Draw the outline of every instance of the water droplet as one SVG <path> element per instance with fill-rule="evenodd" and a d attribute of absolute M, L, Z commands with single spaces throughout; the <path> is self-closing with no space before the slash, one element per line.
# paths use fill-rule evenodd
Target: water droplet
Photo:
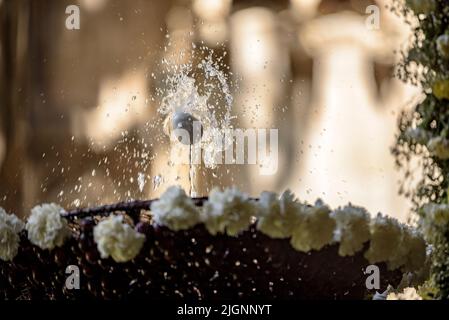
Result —
<path fill-rule="evenodd" d="M 143 192 L 143 189 L 145 185 L 145 174 L 140 172 L 138 173 L 138 177 L 137 179 L 138 185 L 140 192 Z"/>
<path fill-rule="evenodd" d="M 153 190 L 155 190 L 159 188 L 161 183 L 162 183 L 162 179 L 163 180 L 161 175 L 157 175 L 153 177 Z"/>

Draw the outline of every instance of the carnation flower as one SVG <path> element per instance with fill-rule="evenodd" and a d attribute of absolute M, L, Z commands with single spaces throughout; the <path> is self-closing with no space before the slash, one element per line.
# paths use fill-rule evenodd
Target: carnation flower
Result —
<path fill-rule="evenodd" d="M 443 160 L 445 160 L 449 159 L 449 140 L 445 139 L 444 138 L 439 136 L 439 137 L 432 138 L 427 144 L 427 147 L 430 153 L 439 158 Z"/>
<path fill-rule="evenodd" d="M 222 192 L 217 188 L 215 188 L 210 192 L 208 201 L 205 204 L 203 210 L 203 220 L 208 231 L 213 235 L 226 232 L 228 235 L 235 236 L 242 231 L 248 228 L 254 215 L 256 211 L 254 202 L 250 200 L 248 196 L 235 188 L 230 188 L 226 189 Z"/>
<path fill-rule="evenodd" d="M 276 193 L 268 192 L 263 192 L 260 197 L 258 204 L 259 204 L 259 218 L 257 226 L 258 230 L 273 238 L 287 238 L 291 236 L 294 228 L 299 218 L 300 212 L 302 209 L 302 205 L 296 201 L 294 194 L 292 194 L 290 190 L 286 190 L 279 198 Z"/>
<path fill-rule="evenodd" d="M 126 262 L 131 260 L 137 256 L 141 249 L 145 240 L 145 236 L 142 234 L 134 230 L 130 225 L 123 222 L 123 216 L 118 216 L 110 215 L 109 217 L 99 222 L 94 228 L 94 240 L 97 244 L 97 248 L 102 258 L 108 258 L 110 255 L 115 262 Z"/>
<path fill-rule="evenodd" d="M 371 222 L 370 226 L 371 240 L 369 249 L 365 252 L 365 256 L 372 265 L 379 262 L 386 262 L 393 258 L 397 253 L 397 249 L 400 243 L 402 235 L 401 227 L 399 223 L 396 219 L 384 216 L 379 213 Z"/>
<path fill-rule="evenodd" d="M 302 210 L 298 220 L 293 230 L 291 241 L 292 246 L 299 251 L 307 252 L 313 249 L 315 250 L 319 250 L 332 242 L 334 230 L 336 223 L 334 219 L 330 215 L 330 208 L 319 199 L 315 204 L 315 206 L 306 207 Z"/>
<path fill-rule="evenodd" d="M 51 249 L 62 246 L 67 237 L 70 235 L 70 230 L 67 221 L 61 217 L 61 213 L 65 210 L 58 205 L 53 203 L 51 204 L 44 204 L 36 206 L 31 210 L 31 214 L 28 219 L 25 227 L 28 233 L 28 238 L 32 244 L 39 246 L 42 249 Z"/>
<path fill-rule="evenodd" d="M 201 222 L 199 210 L 197 208 L 190 197 L 188 197 L 183 189 L 177 186 L 172 186 L 166 190 L 164 194 L 156 201 L 151 204 L 151 209 L 154 221 L 157 224 L 165 226 L 175 231 L 188 229 Z"/>
<path fill-rule="evenodd" d="M 19 245 L 20 239 L 19 233 L 24 229 L 24 223 L 18 218 L 13 214 L 7 214 L 5 210 L 0 207 L 0 259 L 4 261 L 10 261 L 14 259 L 18 252 Z"/>
<path fill-rule="evenodd" d="M 336 227 L 334 235 L 335 241 L 340 242 L 339 251 L 339 255 L 344 256 L 350 256 L 355 254 L 355 253 L 363 248 L 364 243 L 368 241 L 370 237 L 369 223 L 370 219 L 368 212 L 363 208 L 353 206 L 350 204 L 342 209 L 335 210 L 331 215 L 336 220 Z"/>

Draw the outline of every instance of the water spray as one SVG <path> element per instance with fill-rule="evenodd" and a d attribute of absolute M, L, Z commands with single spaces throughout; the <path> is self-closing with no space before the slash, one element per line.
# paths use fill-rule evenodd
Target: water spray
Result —
<path fill-rule="evenodd" d="M 183 144 L 189 146 L 189 180 L 190 190 L 189 192 L 191 196 L 196 196 L 195 184 L 194 181 L 195 171 L 194 167 L 192 163 L 192 159 L 193 145 L 199 143 L 203 134 L 203 127 L 201 122 L 195 117 L 190 113 L 178 111 L 173 113 L 166 121 L 166 132 L 170 137 L 170 139 Z"/>

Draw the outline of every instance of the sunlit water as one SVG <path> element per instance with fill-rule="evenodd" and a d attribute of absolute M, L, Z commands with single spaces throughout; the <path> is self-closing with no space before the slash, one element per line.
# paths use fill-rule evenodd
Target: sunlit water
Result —
<path fill-rule="evenodd" d="M 133 94 L 127 102 L 117 108 L 116 112 L 120 112 L 120 116 L 106 113 L 101 122 L 110 125 L 116 120 L 125 121 L 127 117 L 134 117 L 140 112 L 133 108 L 135 103 L 143 99 L 146 106 L 149 102 L 158 106 L 157 110 L 144 126 L 122 131 L 111 147 L 102 139 L 91 137 L 89 150 L 81 155 L 87 166 L 101 153 L 111 149 L 112 156 L 103 156 L 89 175 L 85 175 L 75 178 L 77 182 L 74 187 L 69 188 L 65 185 L 74 186 L 71 180 L 73 167 L 52 167 L 51 174 L 58 173 L 65 177 L 65 182 L 61 184 L 61 190 L 57 195 L 58 201 L 62 203 L 70 202 L 73 207 L 94 205 L 112 199 L 118 201 L 132 200 L 137 192 L 144 198 L 149 197 L 148 193 L 156 193 L 163 186 L 179 184 L 183 181 L 188 180 L 190 196 L 197 196 L 197 181 L 205 175 L 201 173 L 201 168 L 215 169 L 215 156 L 224 150 L 227 142 L 219 143 L 214 138 L 216 132 L 222 132 L 232 127 L 232 111 L 233 97 L 231 91 L 231 81 L 229 77 L 229 68 L 225 62 L 226 52 L 220 56 L 209 48 L 192 45 L 189 53 L 179 51 L 173 59 L 162 59 L 158 66 L 159 70 L 147 75 L 158 85 L 154 92 L 148 96 L 143 96 L 138 93 Z M 175 164 L 170 157 L 172 149 L 185 147 L 173 138 L 167 128 L 176 112 L 189 113 L 201 122 L 203 129 L 203 134 L 199 142 L 202 152 L 201 165 L 192 163 L 192 147 L 187 155 L 188 171 L 187 174 L 181 165 Z M 154 172 L 151 177 L 146 174 L 154 169 L 158 160 L 168 158 L 164 172 Z M 70 154 L 77 154 L 77 142 L 73 136 Z M 93 191 L 99 196 L 93 204 L 89 193 Z M 186 61 L 180 62 L 186 56 L 190 58 Z M 105 135 L 110 141 L 114 136 Z M 46 189 L 44 180 L 42 190 Z M 106 185 L 104 181 L 111 181 Z M 59 152 L 55 151 L 58 157 Z M 117 135 L 113 129 L 113 134 Z"/>
<path fill-rule="evenodd" d="M 222 141 L 218 142 L 216 138 L 222 132 L 232 127 L 231 116 L 233 100 L 230 87 L 230 80 L 225 72 L 226 66 L 223 61 L 224 56 L 213 59 L 213 50 L 203 47 L 197 48 L 193 46 L 192 60 L 199 60 L 198 63 L 191 62 L 184 64 L 172 64 L 164 60 L 162 64 L 167 76 L 164 80 L 165 87 L 158 89 L 158 95 L 162 96 L 161 104 L 157 111 L 165 118 L 165 132 L 170 135 L 170 126 L 172 117 L 177 113 L 186 113 L 192 115 L 200 122 L 203 129 L 201 138 L 199 142 L 202 151 L 201 165 L 212 169 L 216 167 L 216 158 L 229 143 Z M 189 146 L 188 154 L 190 195 L 196 197 L 196 180 L 198 173 L 197 161 L 193 162 L 193 147 Z M 172 139 L 171 148 L 182 147 L 176 139 Z"/>

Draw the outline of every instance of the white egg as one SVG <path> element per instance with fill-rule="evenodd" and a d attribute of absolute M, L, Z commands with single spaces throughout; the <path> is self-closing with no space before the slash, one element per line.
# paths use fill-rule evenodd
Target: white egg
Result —
<path fill-rule="evenodd" d="M 202 131 L 202 127 L 201 122 L 192 115 L 188 113 L 182 112 L 176 112 L 173 116 L 172 121 L 172 125 L 173 133 L 178 141 L 182 143 L 188 145 L 196 144 L 201 137 L 203 132 Z"/>

